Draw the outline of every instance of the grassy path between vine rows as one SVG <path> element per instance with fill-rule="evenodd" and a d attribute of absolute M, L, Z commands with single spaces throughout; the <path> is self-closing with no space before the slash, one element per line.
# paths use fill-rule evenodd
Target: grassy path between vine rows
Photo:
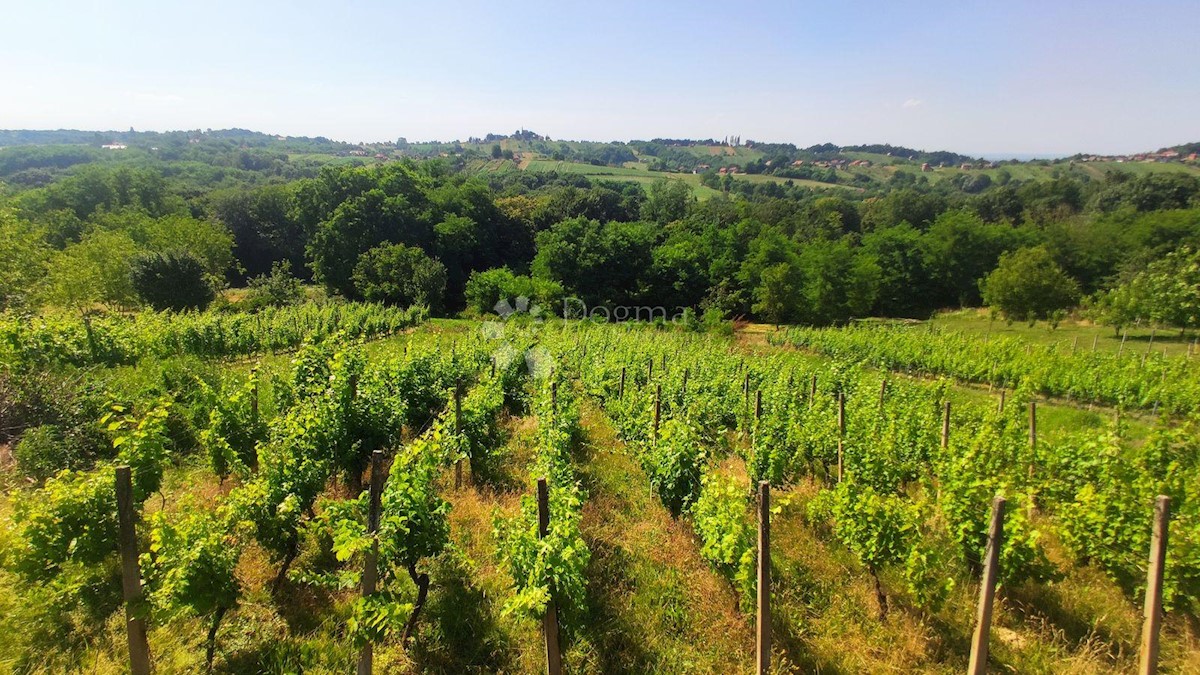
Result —
<path fill-rule="evenodd" d="M 503 605 L 512 592 L 512 580 L 497 558 L 497 543 L 491 530 L 497 514 L 513 515 L 519 511 L 526 471 L 536 440 L 536 421 L 531 417 L 513 417 L 501 423 L 508 440 L 498 451 L 497 474 L 487 482 L 473 480 L 466 470 L 463 487 L 455 490 L 452 470 L 442 478 L 442 495 L 452 506 L 449 514 L 451 546 L 434 561 L 429 574 L 433 580 L 428 603 L 419 629 L 408 654 L 398 653 L 392 667 L 400 672 L 445 673 L 536 673 L 544 669 L 540 626 L 529 619 L 503 614 Z"/>
<path fill-rule="evenodd" d="M 730 585 L 714 573 L 699 556 L 698 545 L 686 520 L 675 520 L 656 498 L 644 473 L 626 446 L 616 438 L 611 422 L 592 401 L 582 405 L 585 436 L 580 465 L 581 477 L 589 496 L 583 511 L 582 530 L 593 555 L 587 572 L 590 614 L 586 630 L 596 651 L 593 673 L 730 673 L 750 671 L 754 652 L 752 622 L 735 610 L 737 598 Z"/>

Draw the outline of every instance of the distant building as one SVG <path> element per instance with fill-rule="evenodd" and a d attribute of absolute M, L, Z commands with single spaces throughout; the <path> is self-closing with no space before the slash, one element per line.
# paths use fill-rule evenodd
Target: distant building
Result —
<path fill-rule="evenodd" d="M 122 143 L 110 143 L 100 146 L 104 149 L 111 150 L 123 150 L 127 149 L 127 145 Z"/>
<path fill-rule="evenodd" d="M 930 164 L 927 162 L 921 164 L 921 171 L 924 172 L 928 172 L 932 170 Z"/>

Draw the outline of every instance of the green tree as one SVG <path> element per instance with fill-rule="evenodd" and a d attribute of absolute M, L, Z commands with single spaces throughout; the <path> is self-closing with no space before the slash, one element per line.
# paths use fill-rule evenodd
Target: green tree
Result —
<path fill-rule="evenodd" d="M 9 210 L 0 210 L 0 260 L 5 261 L 0 267 L 0 309 L 22 305 L 46 272 L 46 266 L 52 251 L 45 245 L 40 232 L 28 224 L 21 221 Z"/>
<path fill-rule="evenodd" d="M 1148 264 L 1145 269 L 1133 275 L 1108 292 L 1100 295 L 1097 301 L 1100 316 L 1103 321 L 1118 328 L 1139 319 L 1146 319 L 1156 324 L 1184 329 L 1200 327 L 1200 251 L 1186 245 Z"/>
<path fill-rule="evenodd" d="M 1053 312 L 1071 307 L 1079 300 L 1079 284 L 1061 269 L 1044 246 L 1031 248 L 1024 248 L 1001 255 L 997 268 L 982 281 L 981 286 L 985 303 L 1009 320 L 1027 320 L 1048 319 Z"/>
<path fill-rule="evenodd" d="M 81 241 L 52 256 L 45 282 L 44 298 L 51 303 L 87 314 L 97 303 L 117 307 L 128 307 L 136 304 L 137 298 L 130 276 L 130 265 L 139 248 L 128 234 L 118 231 L 97 231 L 84 236 Z"/>
<path fill-rule="evenodd" d="M 760 276 L 760 284 L 754 291 L 755 302 L 752 308 L 755 313 L 768 321 L 777 325 L 792 318 L 794 314 L 798 294 L 799 278 L 795 268 L 786 263 L 778 263 L 763 270 Z"/>
<path fill-rule="evenodd" d="M 215 293 L 208 280 L 203 263 L 198 257 L 187 251 L 167 251 L 141 254 L 132 260 L 130 272 L 133 288 L 141 299 L 156 310 L 203 310 L 214 300 Z"/>
<path fill-rule="evenodd" d="M 692 196 L 691 189 L 687 184 L 678 180 L 660 179 L 652 182 L 647 191 L 646 199 L 642 204 L 641 214 L 643 219 L 661 224 L 665 224 L 683 219 L 687 215 L 690 205 L 695 201 Z"/>
<path fill-rule="evenodd" d="M 441 309 L 447 276 L 445 265 L 429 257 L 420 248 L 398 244 L 386 244 L 369 250 L 361 256 L 354 267 L 353 282 L 359 294 L 368 301 L 406 306 L 419 304 L 428 306 L 433 313 Z"/>

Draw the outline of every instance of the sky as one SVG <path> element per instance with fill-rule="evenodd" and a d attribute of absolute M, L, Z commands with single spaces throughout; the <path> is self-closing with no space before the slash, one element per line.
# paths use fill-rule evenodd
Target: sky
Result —
<path fill-rule="evenodd" d="M 525 128 L 558 139 L 611 140 L 726 137 L 810 145 L 882 143 L 979 155 L 1135 152 L 1200 140 L 1200 1 L 876 1 L 656 2 L 652 0 L 458 2 L 254 0 L 193 2 L 0 0 L 0 129 L 168 130 L 236 127 L 287 135 L 323 136 L 344 141 L 453 140 Z"/>

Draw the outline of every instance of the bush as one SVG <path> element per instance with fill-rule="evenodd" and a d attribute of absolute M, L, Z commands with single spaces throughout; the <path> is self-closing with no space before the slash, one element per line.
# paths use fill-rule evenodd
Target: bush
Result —
<path fill-rule="evenodd" d="M 192 253 L 181 251 L 146 253 L 135 258 L 131 264 L 130 275 L 134 290 L 141 299 L 158 311 L 168 310 L 181 311 L 190 309 L 203 310 L 214 300 L 215 293 L 207 277 L 203 262 Z"/>
<path fill-rule="evenodd" d="M 13 450 L 13 454 L 21 474 L 43 481 L 64 469 L 78 469 L 87 467 L 94 459 L 94 453 L 85 440 L 76 435 L 64 433 L 63 429 L 56 425 L 48 424 L 32 428 L 25 432 Z"/>
<path fill-rule="evenodd" d="M 514 274 L 506 267 L 473 272 L 466 283 L 465 298 L 468 311 L 478 315 L 500 312 L 495 308 L 503 302 L 507 302 L 514 310 L 534 312 L 535 307 L 539 309 L 539 314 L 551 315 L 562 303 L 564 292 L 562 285 L 556 281 Z M 529 302 L 527 311 L 519 299 L 525 297 Z"/>
<path fill-rule="evenodd" d="M 425 305 L 434 313 L 441 307 L 447 280 L 447 270 L 440 261 L 430 258 L 419 247 L 411 247 L 400 244 L 385 244 L 369 250 L 361 255 L 353 271 L 354 288 L 368 301 L 402 306 Z"/>
<path fill-rule="evenodd" d="M 282 307 L 301 303 L 305 297 L 303 283 L 292 274 L 291 263 L 285 260 L 273 262 L 270 274 L 263 274 L 248 280 L 249 291 L 243 303 L 251 309 L 259 309 L 265 307 Z"/>
<path fill-rule="evenodd" d="M 1062 270 L 1044 247 L 1022 249 L 1001 255 L 997 268 L 982 281 L 981 286 L 985 303 L 998 312 L 1008 321 L 1019 320 L 1033 321 L 1050 318 L 1054 312 L 1070 307 L 1078 301 L 1080 292 L 1079 284 Z"/>

